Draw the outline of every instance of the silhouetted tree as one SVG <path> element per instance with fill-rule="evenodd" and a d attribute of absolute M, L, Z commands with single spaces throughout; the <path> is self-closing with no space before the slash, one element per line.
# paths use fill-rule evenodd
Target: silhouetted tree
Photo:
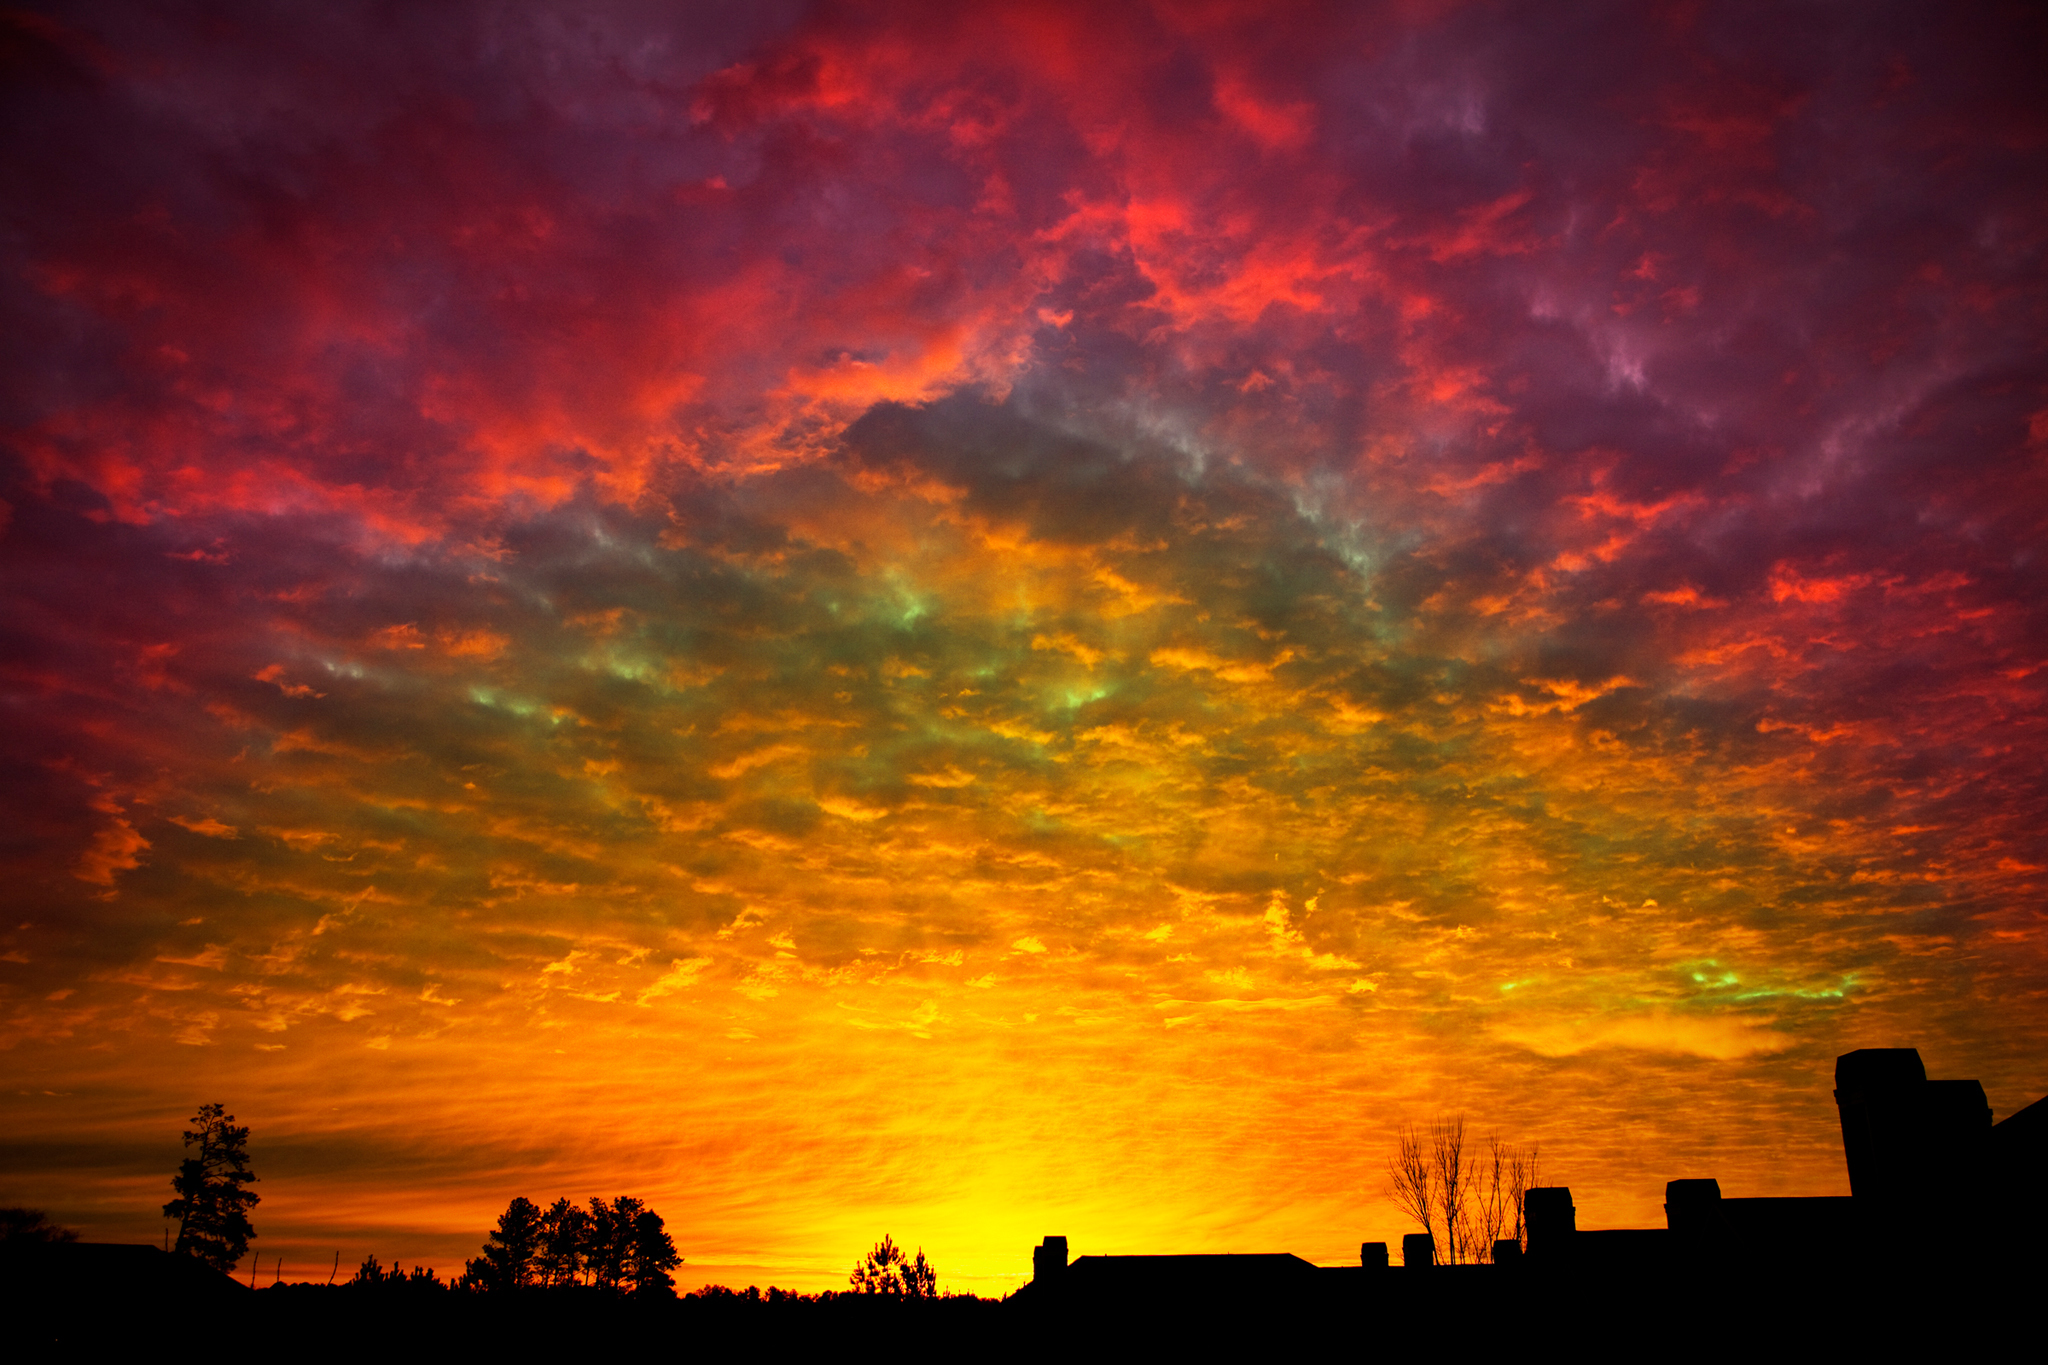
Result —
<path fill-rule="evenodd" d="M 261 1198 L 245 1186 L 255 1182 L 246 1148 L 250 1129 L 236 1125 L 220 1103 L 203 1104 L 182 1138 L 187 1149 L 197 1147 L 197 1154 L 186 1157 L 172 1183 L 177 1198 L 163 1206 L 163 1216 L 181 1220 L 174 1252 L 193 1257 L 225 1273 L 232 1270 L 256 1234 L 246 1214 Z"/>
<path fill-rule="evenodd" d="M 1434 1165 L 1421 1135 L 1411 1123 L 1399 1136 L 1397 1156 L 1387 1161 L 1389 1193 L 1399 1207 L 1415 1221 L 1434 1239 L 1436 1204 L 1434 1185 Z"/>
<path fill-rule="evenodd" d="M 591 1285 L 613 1291 L 628 1289 L 639 1295 L 673 1292 L 672 1270 L 682 1263 L 661 1217 L 636 1198 L 621 1195 L 610 1201 L 594 1196 L 584 1210 L 560 1198 L 544 1213 L 524 1197 L 513 1199 L 479 1257 L 469 1261 L 456 1287 L 471 1290 L 499 1290 L 538 1284 L 551 1287 L 577 1284 L 587 1272 Z"/>
<path fill-rule="evenodd" d="M 565 1198 L 559 1198 L 541 1218 L 539 1245 L 535 1266 L 537 1278 L 543 1285 L 558 1286 L 576 1284 L 585 1267 L 584 1247 L 587 1240 L 589 1215 Z"/>
<path fill-rule="evenodd" d="M 1444 1233 L 1448 1263 L 1458 1264 L 1464 1251 L 1468 1250 L 1469 1234 L 1466 1205 L 1470 1195 L 1469 1175 L 1464 1156 L 1464 1118 L 1460 1116 L 1449 1120 L 1440 1118 L 1433 1123 L 1431 1159 L 1435 1180 L 1438 1209 Z"/>
<path fill-rule="evenodd" d="M 617 1289 L 628 1274 L 632 1257 L 634 1233 L 633 1220 L 644 1208 L 639 1200 L 621 1196 L 611 1203 L 593 1196 L 589 1205 L 583 1254 L 594 1285 L 604 1289 Z"/>
<path fill-rule="evenodd" d="M 1512 1220 L 1511 1235 L 1526 1248 L 1527 1236 L 1524 1214 L 1524 1204 L 1527 1191 L 1539 1185 L 1538 1162 L 1540 1149 L 1533 1143 L 1526 1151 L 1512 1154 L 1507 1171 L 1508 1202 Z"/>
<path fill-rule="evenodd" d="M 904 1259 L 903 1254 L 888 1234 L 863 1259 L 857 1262 L 849 1277 L 849 1282 L 854 1291 L 862 1294 L 897 1296 L 901 1291 L 900 1269 Z"/>
<path fill-rule="evenodd" d="M 849 1278 L 852 1288 L 856 1293 L 903 1299 L 932 1299 L 937 1297 L 935 1271 L 920 1248 L 913 1261 L 886 1235 L 854 1268 Z"/>
<path fill-rule="evenodd" d="M 1486 1148 L 1480 1153 L 1473 1185 L 1473 1202 L 1467 1239 L 1467 1259 L 1478 1262 L 1490 1259 L 1492 1245 L 1500 1236 L 1508 1215 L 1510 1151 L 1495 1133 L 1489 1136 Z"/>
<path fill-rule="evenodd" d="M 540 1233 L 540 1214 L 536 1206 L 523 1196 L 512 1200 L 485 1244 L 482 1256 L 467 1262 L 461 1283 L 466 1287 L 500 1290 L 518 1289 L 531 1285 Z"/>
<path fill-rule="evenodd" d="M 1507 1146 L 1496 1133 L 1490 1136 L 1473 1176 L 1473 1204 L 1467 1238 L 1467 1259 L 1475 1261 L 1490 1259 L 1495 1242 L 1505 1237 L 1522 1242 L 1522 1196 L 1533 1182 L 1537 1148 L 1518 1149 Z"/>
<path fill-rule="evenodd" d="M 1524 1242 L 1523 1196 L 1536 1180 L 1537 1148 L 1509 1148 L 1495 1133 L 1475 1158 L 1465 1151 L 1464 1117 L 1435 1120 L 1426 1137 L 1411 1125 L 1400 1135 L 1398 1155 L 1387 1162 L 1390 1196 L 1441 1248 L 1446 1264 L 1488 1261 L 1495 1241 L 1506 1235 Z"/>
<path fill-rule="evenodd" d="M 641 1208 L 632 1218 L 632 1243 L 628 1271 L 636 1295 L 673 1294 L 674 1280 L 670 1272 L 682 1263 L 660 1215 L 649 1209 Z"/>
<path fill-rule="evenodd" d="M 77 1241 L 77 1232 L 49 1223 L 44 1211 L 20 1207 L 0 1207 L 0 1243 L 65 1243 Z"/>
<path fill-rule="evenodd" d="M 938 1298 L 935 1270 L 920 1247 L 910 1264 L 904 1267 L 902 1274 L 905 1297 L 918 1300 L 928 1300 Z"/>

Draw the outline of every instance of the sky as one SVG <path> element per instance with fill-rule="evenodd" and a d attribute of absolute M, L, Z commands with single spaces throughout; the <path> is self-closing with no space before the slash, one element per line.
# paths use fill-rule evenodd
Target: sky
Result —
<path fill-rule="evenodd" d="M 1830 1085 L 1839 1052 L 1917 1045 L 1934 1076 L 1981 1078 L 1998 1118 L 2048 1093 L 2048 524 L 2048 128 L 2030 6 L 1791 3 L 274 4 L 20 4 L 0 14 L 0 707 L 0 1202 L 35 1205 L 94 1240 L 159 1241 L 182 1127 L 214 1099 L 252 1128 L 262 1278 L 320 1278 L 369 1254 L 456 1272 L 510 1198 L 636 1194 L 665 1215 L 690 1283 L 831 1287 L 883 1233 L 928 1253 L 948 1288 L 998 1294 L 1028 1278 L 1033 1243 L 1063 1233 L 1076 1252 L 1289 1251 L 1331 1265 L 1411 1229 L 1386 1190 L 1397 1133 L 1445 1116 L 1539 1153 L 1588 1226 L 1659 1226 L 1666 1179 L 1714 1175 L 1729 1195 L 1847 1193 Z"/>

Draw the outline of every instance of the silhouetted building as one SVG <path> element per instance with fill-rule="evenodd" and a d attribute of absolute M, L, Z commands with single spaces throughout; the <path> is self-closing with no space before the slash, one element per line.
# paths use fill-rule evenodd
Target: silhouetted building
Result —
<path fill-rule="evenodd" d="M 1302 1289 L 1321 1272 L 1314 1264 L 1290 1254 L 1086 1255 L 1064 1263 L 1062 1244 L 1059 1256 L 1042 1260 L 1035 1254 L 1035 1277 L 1029 1289 L 1034 1300 L 1050 1296 L 1071 1305 L 1082 1306 L 1131 1301 L 1224 1296 L 1284 1297 L 1289 1289 Z M 1047 1238 L 1047 1242 L 1063 1244 L 1064 1239 Z"/>
<path fill-rule="evenodd" d="M 1803 1248 L 1834 1244 L 1859 1233 L 1866 1215 L 1865 1207 L 1846 1196 L 1810 1196 L 1724 1199 L 1716 1179 L 1689 1179 L 1667 1182 L 1665 1206 L 1668 1230 L 1689 1244 L 1712 1244 L 1724 1250 L 1753 1257 L 1795 1254 Z"/>
<path fill-rule="evenodd" d="M 1720 1232 L 1723 1197 L 1717 1179 L 1683 1179 L 1667 1182 L 1665 1208 L 1668 1230 L 1683 1236 L 1718 1236 Z"/>
<path fill-rule="evenodd" d="M 1837 1060 L 1835 1093 L 1853 1197 L 1882 1207 L 1888 1222 L 1935 1226 L 1968 1215 L 1977 1175 L 1987 1163 L 1992 1114 L 1980 1082 L 1973 1080 L 1929 1081 L 1916 1049 L 1866 1049 L 1848 1053 Z"/>
<path fill-rule="evenodd" d="M 2048 1232 L 2043 1223 L 2048 1223 L 2048 1097 L 2016 1112 L 1991 1128 L 1987 1145 L 1992 1176 L 1999 1189 L 1998 1203 L 2004 1219 L 2004 1240 L 2030 1242 Z"/>
<path fill-rule="evenodd" d="M 1929 1081 L 1916 1049 L 1862 1049 L 1837 1058 L 1835 1093 L 1852 1195 L 1728 1198 L 1715 1178 L 1680 1178 L 1665 1185 L 1665 1228 L 1580 1230 L 1569 1187 L 1529 1188 L 1522 1209 L 1527 1242 L 1503 1238 L 1492 1245 L 1492 1266 L 1526 1270 L 1531 1288 L 1547 1283 L 1554 1273 L 1580 1273 L 1594 1282 L 1630 1282 L 1630 1277 L 1676 1275 L 1676 1284 L 1715 1268 L 1785 1269 L 1837 1275 L 1911 1259 L 1932 1235 L 2036 1266 L 2043 1259 L 2039 1230 L 2048 1213 L 2048 1099 L 2034 1103 L 1995 1125 L 1979 1081 Z M 1034 1252 L 1034 1278 L 1024 1301 L 1106 1304 L 1130 1297 L 1244 1295 L 1271 1302 L 1367 1292 L 1369 1286 L 1407 1285 L 1419 1292 L 1440 1281 L 1358 1275 L 1388 1266 L 1386 1242 L 1361 1243 L 1359 1266 L 1321 1269 L 1292 1255 L 1082 1256 L 1069 1263 L 1066 1238 L 1049 1236 Z M 1435 1267 L 1435 1244 L 1429 1233 L 1412 1233 L 1401 1240 L 1404 1267 Z"/>
<path fill-rule="evenodd" d="M 2002 1204 L 2011 1190 L 2028 1212 L 2011 1225 L 2036 1227 L 2043 1209 L 2041 1168 L 2048 1149 L 2048 1100 L 2028 1107 L 1994 1129 L 1982 1086 L 1978 1081 L 1929 1081 L 1917 1049 L 1863 1049 L 1837 1058 L 1835 1090 L 1852 1195 L 1725 1198 L 1716 1179 L 1677 1179 L 1666 1184 L 1666 1228 L 1577 1231 L 1568 1188 L 1530 1189 L 1525 1208 L 1531 1264 L 1566 1262 L 1587 1268 L 1673 1259 L 1769 1265 L 1891 1254 L 1898 1245 L 1949 1232 L 1975 1241 L 1988 1230 L 1996 1241 L 2014 1242 L 1983 1226 L 1987 1186 L 1998 1185 Z M 2032 1196 L 2019 1191 L 2031 1181 Z"/>
<path fill-rule="evenodd" d="M 1867 1199 L 1920 1201 L 1940 1187 L 1954 1188 L 1957 1173 L 1976 1160 L 1992 1125 L 1992 1113 L 1980 1083 L 1974 1080 L 1929 1081 L 1916 1049 L 1864 1049 L 1844 1055 L 1837 1060 L 1835 1090 L 1852 1194 Z"/>

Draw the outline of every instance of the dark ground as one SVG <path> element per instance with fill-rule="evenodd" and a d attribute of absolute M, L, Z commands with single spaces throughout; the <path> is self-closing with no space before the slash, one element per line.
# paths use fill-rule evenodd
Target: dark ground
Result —
<path fill-rule="evenodd" d="M 1823 1266 L 1678 1275 L 1668 1269 L 1590 1273 L 1523 1267 L 1321 1272 L 1289 1288 L 1151 1287 L 1140 1293 L 1090 1302 L 1027 1291 L 1006 1302 L 961 1297 L 916 1305 L 847 1298 L 771 1301 L 732 1296 L 634 1301 L 583 1289 L 490 1296 L 408 1286 L 285 1285 L 252 1291 L 210 1274 L 189 1275 L 151 1248 L 86 1248 L 56 1257 L 1 1257 L 6 1355 L 16 1359 L 69 1359 L 115 1351 L 159 1357 L 267 1360 L 584 1359 L 627 1352 L 653 1359 L 813 1355 L 835 1359 L 1151 1359 L 1168 1352 L 1194 1359 L 1425 1353 L 1441 1359 L 1531 1352 L 1591 1358 L 1950 1358 L 2033 1353 L 2045 1285 L 2039 1271 L 1986 1262 L 1835 1273 Z"/>

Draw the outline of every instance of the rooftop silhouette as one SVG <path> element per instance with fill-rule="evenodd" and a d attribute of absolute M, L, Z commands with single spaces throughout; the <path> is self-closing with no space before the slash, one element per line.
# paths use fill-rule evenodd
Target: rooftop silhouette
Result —
<path fill-rule="evenodd" d="M 1696 1276 L 1805 1268 L 1831 1277 L 1912 1259 L 1924 1246 L 1946 1242 L 1980 1248 L 2016 1266 L 2041 1263 L 2038 1230 L 2048 1209 L 2048 1098 L 1995 1123 L 1982 1086 L 1977 1080 L 1930 1080 L 1916 1048 L 1853 1051 L 1837 1059 L 1835 1092 L 1851 1195 L 1729 1197 L 1710 1175 L 1673 1179 L 1666 1184 L 1663 1228 L 1583 1229 L 1569 1186 L 1531 1187 L 1524 1197 L 1525 1238 L 1495 1241 L 1485 1271 L 1498 1276 Z M 1359 1266 L 1320 1267 L 1289 1254 L 1084 1255 L 1070 1261 L 1066 1236 L 1049 1237 L 1033 1252 L 1034 1280 L 1016 1299 L 1020 1304 L 1091 1311 L 1140 1298 L 1201 1296 L 1226 1286 L 1263 1296 L 1329 1297 L 1370 1283 L 1388 1287 L 1421 1283 L 1395 1270 L 1444 1270 L 1429 1232 L 1404 1235 L 1399 1267 L 1390 1266 L 1386 1242 L 1362 1243 Z"/>

